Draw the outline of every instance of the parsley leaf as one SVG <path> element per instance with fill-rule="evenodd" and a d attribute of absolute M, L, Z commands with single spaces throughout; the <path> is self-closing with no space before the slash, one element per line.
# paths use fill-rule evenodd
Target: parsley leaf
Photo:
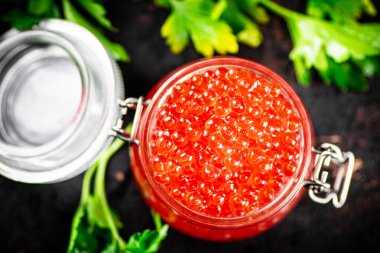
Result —
<path fill-rule="evenodd" d="M 59 11 L 58 11 L 56 6 L 54 0 L 40 0 L 6 1 L 2 0 L 5 4 L 5 10 L 10 9 L 6 11 L 2 18 L 4 22 L 10 23 L 12 27 L 19 29 L 29 29 L 31 26 L 36 24 L 42 19 L 51 17 L 52 18 L 56 18 L 60 17 Z"/>
<path fill-rule="evenodd" d="M 19 29 L 29 29 L 32 25 L 37 24 L 43 19 L 50 18 L 60 18 L 64 17 L 68 20 L 83 26 L 95 35 L 108 50 L 113 57 L 117 60 L 126 62 L 130 60 L 130 58 L 124 47 L 109 40 L 104 34 L 101 27 L 111 31 L 116 31 L 116 29 L 111 22 L 106 16 L 106 10 L 100 1 L 96 0 L 19 0 L 17 1 L 7 1 L 7 9 L 11 9 L 3 16 L 3 21 L 10 23 L 12 27 Z M 92 17 L 94 22 L 91 22 L 81 14 L 80 10 L 85 12 Z M 99 27 L 93 24 L 93 23 L 97 23 Z M 80 11 L 76 8 L 79 7 Z"/>
<path fill-rule="evenodd" d="M 52 7 L 54 2 L 54 0 L 30 0 L 28 4 L 28 12 L 35 15 L 40 16 L 46 14 L 48 14 Z"/>
<path fill-rule="evenodd" d="M 265 24 L 269 22 L 269 16 L 265 9 L 262 7 L 258 5 L 258 1 L 256 0 L 235 0 L 236 4 L 240 7 L 239 8 L 248 14 L 257 22 L 261 24 Z"/>
<path fill-rule="evenodd" d="M 3 18 L 4 21 L 10 23 L 12 27 L 23 30 L 26 29 L 30 28 L 32 25 L 37 24 L 40 20 L 40 18 L 29 14 L 28 12 L 18 9 L 13 9 L 4 15 Z"/>
<path fill-rule="evenodd" d="M 326 21 L 322 19 L 301 14 L 284 8 L 274 3 L 267 0 L 259 1 L 265 6 L 282 17 L 286 20 L 293 43 L 293 48 L 290 54 L 290 58 L 293 62 L 295 67 L 297 78 L 301 84 L 306 84 L 310 83 L 311 69 L 315 68 L 325 83 L 330 84 L 335 83 L 341 90 L 349 90 L 364 91 L 368 89 L 368 86 L 366 78 L 377 73 L 379 57 L 380 57 L 380 24 L 376 23 L 368 24 L 340 24 Z"/>
<path fill-rule="evenodd" d="M 252 47 L 258 47 L 262 42 L 262 34 L 255 22 L 263 24 L 269 22 L 269 17 L 264 8 L 257 5 L 257 0 L 217 0 L 219 1 L 207 0 L 203 1 L 199 0 L 155 0 L 156 5 L 166 8 L 170 8 L 172 11 L 161 30 L 161 34 L 166 40 L 173 53 L 180 53 L 188 44 L 191 38 L 197 51 L 205 56 L 212 56 L 215 50 L 218 54 L 235 53 L 238 51 L 238 46 L 237 41 Z"/>
<path fill-rule="evenodd" d="M 62 0 L 63 6 L 63 12 L 65 19 L 76 23 L 84 27 L 95 35 L 104 46 L 108 49 L 110 53 L 116 60 L 126 62 L 130 60 L 130 58 L 124 47 L 117 43 L 111 42 L 103 33 L 100 29 L 92 25 L 88 20 L 84 18 L 69 0 Z"/>
<path fill-rule="evenodd" d="M 326 83 L 330 83 L 334 81 L 342 89 L 346 90 L 348 88 L 361 91 L 368 89 L 364 78 L 358 79 L 355 75 L 358 71 L 352 72 L 348 70 L 353 67 L 348 67 L 349 61 L 353 60 L 359 62 L 369 56 L 375 56 L 380 54 L 380 24 L 376 27 L 373 25 L 365 25 L 353 27 L 340 26 L 320 20 L 299 16 L 301 17 L 291 18 L 287 20 L 291 36 L 294 43 L 294 47 L 290 54 L 290 59 L 294 61 L 296 66 L 296 72 L 300 81 L 305 84 L 310 82 L 308 71 L 313 67 L 315 67 Z M 342 70 L 341 72 L 338 64 L 342 64 Z M 366 73 L 361 73 L 362 77 Z M 334 79 L 334 73 L 337 75 Z M 338 78 L 340 76 L 345 78 Z"/>
<path fill-rule="evenodd" d="M 164 7 L 170 6 L 172 11 L 162 27 L 161 32 L 162 36 L 166 38 L 166 42 L 174 53 L 180 53 L 188 45 L 190 37 L 192 40 L 196 50 L 205 56 L 209 57 L 213 55 L 215 50 L 218 54 L 235 53 L 238 51 L 238 46 L 236 38 L 228 24 L 223 21 L 216 18 L 212 18 L 212 13 L 216 4 L 211 0 L 172 0 L 164 1 L 156 1 L 156 3 Z"/>
<path fill-rule="evenodd" d="M 105 7 L 95 0 L 77 0 L 77 1 L 81 6 L 84 9 L 102 26 L 107 29 L 111 31 L 115 31 L 116 29 L 112 24 L 110 20 L 105 17 L 106 13 Z"/>
<path fill-rule="evenodd" d="M 126 246 L 126 252 L 135 253 L 152 253 L 157 252 L 163 239 L 167 237 L 168 225 L 162 225 L 161 221 L 159 217 L 156 213 L 152 212 L 152 216 L 154 221 L 155 221 L 156 231 L 146 230 L 141 233 L 137 233 L 131 236 Z"/>
<path fill-rule="evenodd" d="M 324 19 L 325 18 L 333 21 L 339 23 L 350 23 L 354 22 L 359 18 L 360 18 L 363 12 L 371 16 L 375 16 L 377 12 L 374 6 L 370 0 L 345 0 L 344 3 L 340 0 L 308 0 L 307 5 L 306 13 L 312 16 Z"/>
<path fill-rule="evenodd" d="M 91 253 L 100 252 L 102 245 L 107 244 L 105 245 L 113 244 L 111 238 L 110 231 L 103 229 L 91 221 L 88 217 L 87 209 L 86 204 L 82 204 L 77 210 L 73 220 L 70 241 L 67 253 Z"/>
<path fill-rule="evenodd" d="M 172 11 L 162 28 L 161 33 L 174 53 L 180 53 L 188 44 L 192 38 L 196 50 L 205 56 L 212 56 L 215 51 L 222 54 L 229 53 L 235 53 L 238 49 L 237 41 L 252 47 L 258 47 L 262 41 L 262 35 L 256 23 L 264 24 L 270 21 L 265 9 L 269 9 L 284 19 L 287 23 L 294 47 L 289 55 L 294 64 L 298 81 L 302 84 L 308 84 L 311 80 L 311 72 L 314 68 L 326 84 L 336 84 L 341 90 L 349 90 L 364 91 L 368 89 L 367 78 L 379 73 L 380 57 L 380 24 L 361 24 L 357 22 L 363 13 L 372 16 L 376 15 L 376 9 L 370 0 L 346 0 L 343 5 L 342 0 L 308 0 L 306 15 L 284 8 L 269 0 L 181 0 L 155 0 L 156 4 L 161 7 L 170 8 Z M 225 30 L 224 34 L 231 39 L 229 40 L 218 33 L 221 29 Z"/>
<path fill-rule="evenodd" d="M 220 0 L 218 5 L 223 6 L 223 10 L 221 16 L 221 18 L 227 22 L 232 28 L 234 32 L 237 36 L 238 41 L 252 47 L 258 47 L 262 42 L 262 35 L 257 25 L 242 11 L 237 3 L 233 0 Z"/>

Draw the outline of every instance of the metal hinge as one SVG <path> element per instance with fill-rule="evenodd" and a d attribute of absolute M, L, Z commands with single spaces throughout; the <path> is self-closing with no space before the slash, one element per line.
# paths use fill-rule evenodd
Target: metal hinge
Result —
<path fill-rule="evenodd" d="M 340 208 L 345 204 L 349 189 L 354 168 L 355 158 L 352 152 L 342 152 L 340 148 L 335 145 L 328 143 L 323 143 L 320 147 L 320 149 L 313 148 L 313 152 L 316 153 L 315 166 L 314 174 L 311 180 L 305 181 L 305 185 L 309 187 L 308 193 L 311 199 L 316 202 L 322 204 L 326 204 L 332 201 L 332 203 L 336 208 Z M 330 176 L 334 179 L 329 180 L 333 182 L 328 182 Z"/>
<path fill-rule="evenodd" d="M 121 114 L 126 116 L 130 110 L 135 110 L 135 113 L 130 131 L 125 130 L 125 123 L 123 119 L 119 119 L 113 129 L 117 137 L 129 143 L 130 144 L 134 144 L 139 145 L 139 141 L 136 138 L 137 128 L 138 128 L 144 106 L 149 104 L 150 100 L 145 100 L 142 96 L 138 98 L 128 98 L 124 100 L 119 100 L 119 105 L 121 108 Z"/>

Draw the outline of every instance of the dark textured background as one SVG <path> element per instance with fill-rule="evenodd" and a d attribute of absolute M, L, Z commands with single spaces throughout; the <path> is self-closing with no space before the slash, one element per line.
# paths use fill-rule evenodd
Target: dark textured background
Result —
<path fill-rule="evenodd" d="M 291 44 L 285 23 L 271 14 L 272 18 L 270 24 L 262 28 L 266 40 L 258 50 L 241 46 L 239 56 L 257 61 L 273 69 L 286 79 L 295 89 L 303 101 L 311 116 L 318 142 L 327 141 L 337 142 L 345 150 L 353 150 L 359 160 L 357 171 L 354 175 L 347 203 L 342 209 L 335 209 L 331 205 L 323 206 L 313 203 L 306 195 L 291 214 L 275 228 L 257 237 L 234 243 L 213 243 L 194 239 L 172 230 L 162 246 L 160 252 L 292 252 L 352 252 L 356 250 L 363 252 L 379 252 L 380 226 L 380 79 L 371 80 L 369 93 L 343 93 L 332 87 L 324 86 L 316 76 L 311 86 L 307 88 L 300 87 L 296 82 L 293 68 L 287 57 L 291 48 Z M 79 200 L 82 175 L 66 182 L 50 185 L 27 185 L 0 178 L 0 253 L 65 252 L 69 236 L 71 220 Z M 132 63 L 120 65 L 124 76 L 127 96 L 137 96 L 147 93 L 159 79 L 176 67 L 201 57 L 190 47 L 180 55 L 172 55 L 160 36 L 160 27 L 168 13 L 164 10 L 155 8 L 149 1 L 108 1 L 109 15 L 114 23 L 121 31 L 112 38 L 126 46 L 132 57 Z M 140 196 L 129 170 L 127 150 L 125 148 L 112 159 L 107 181 L 108 193 L 111 204 L 120 214 L 125 226 L 121 234 L 126 238 L 132 233 L 152 226 L 149 209 Z M 292 1 L 289 7 L 303 11 L 304 1 Z M 4 24 L 0 30 L 5 31 Z"/>

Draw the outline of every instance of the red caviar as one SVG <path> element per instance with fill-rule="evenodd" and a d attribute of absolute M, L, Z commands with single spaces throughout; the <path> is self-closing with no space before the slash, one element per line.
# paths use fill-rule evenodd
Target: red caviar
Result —
<path fill-rule="evenodd" d="M 168 91 L 159 108 L 150 139 L 150 163 L 155 181 L 163 187 L 168 194 L 181 204 L 194 211 L 214 217 L 231 217 L 244 216 L 269 204 L 282 190 L 297 169 L 300 155 L 301 121 L 288 97 L 282 90 L 280 84 L 243 68 L 219 67 L 196 73 L 177 83 Z"/>

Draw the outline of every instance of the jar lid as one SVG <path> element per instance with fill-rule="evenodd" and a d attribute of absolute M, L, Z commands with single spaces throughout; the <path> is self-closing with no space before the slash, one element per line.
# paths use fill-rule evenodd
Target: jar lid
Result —
<path fill-rule="evenodd" d="M 28 31 L 9 30 L 0 40 L 0 174 L 17 181 L 32 183 L 44 183 L 61 181 L 72 177 L 82 172 L 92 164 L 113 139 L 112 127 L 121 116 L 118 104 L 118 100 L 123 98 L 124 90 L 120 72 L 116 64 L 110 57 L 106 50 L 93 34 L 82 27 L 67 21 L 51 19 L 43 21 Z"/>

